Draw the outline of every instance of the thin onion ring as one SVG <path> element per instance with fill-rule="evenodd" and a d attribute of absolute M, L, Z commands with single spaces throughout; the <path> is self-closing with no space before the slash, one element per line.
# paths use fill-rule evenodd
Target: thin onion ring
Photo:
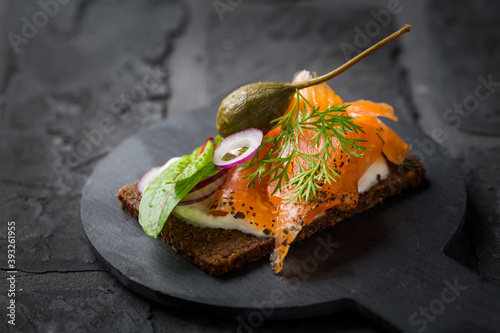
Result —
<path fill-rule="evenodd" d="M 212 161 L 217 167 L 224 168 L 230 168 L 240 164 L 248 160 L 256 153 L 262 142 L 263 137 L 263 133 L 260 129 L 250 128 L 231 135 L 225 138 L 219 146 L 215 149 L 212 157 Z M 225 156 L 236 149 L 240 149 L 243 148 L 249 148 L 240 155 L 230 160 L 226 161 L 224 159 Z"/>

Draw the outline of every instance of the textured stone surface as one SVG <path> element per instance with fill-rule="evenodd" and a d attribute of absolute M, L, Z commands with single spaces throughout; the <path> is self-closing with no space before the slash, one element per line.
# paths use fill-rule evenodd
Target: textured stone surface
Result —
<path fill-rule="evenodd" d="M 500 23 L 497 16 L 500 11 L 500 2 L 491 0 L 471 1 L 434 1 L 429 3 L 430 30 L 440 32 L 430 35 L 431 49 L 433 57 L 434 90 L 441 103 L 437 110 L 452 127 L 471 133 L 483 135 L 500 135 L 500 63 L 492 60 L 500 57 Z M 487 79 L 490 74 L 496 84 L 486 87 L 478 77 Z M 479 85 L 484 87 L 476 90 Z"/>
<path fill-rule="evenodd" d="M 219 100 L 239 86 L 258 81 L 269 81 L 284 82 L 291 81 L 295 72 L 302 69 L 307 69 L 322 75 L 336 68 L 357 54 L 353 49 L 364 49 L 361 45 L 369 46 L 396 30 L 391 21 L 384 28 L 374 29 L 372 34 L 358 40 L 353 29 L 365 29 L 365 23 L 373 20 L 369 8 L 347 4 L 336 7 L 325 1 L 313 7 L 303 2 L 297 4 L 289 3 L 275 6 L 251 5 L 244 3 L 231 12 L 225 12 L 221 22 L 218 16 L 213 16 L 209 26 L 213 33 L 208 36 L 207 45 L 209 61 L 208 72 L 209 94 Z M 377 101 L 390 101 L 402 119 L 410 122 L 413 118 L 411 105 L 406 104 L 404 90 L 406 89 L 405 70 L 399 64 L 400 47 L 397 41 L 388 45 L 328 83 L 346 102 L 361 99 L 367 99 Z"/>
<path fill-rule="evenodd" d="M 0 180 L 4 191 L 11 196 L 1 202 L 2 221 L 9 219 L 17 221 L 19 227 L 17 267 L 29 271 L 100 269 L 89 249 L 80 223 L 79 202 L 82 188 L 95 163 L 120 141 L 151 123 L 166 116 L 165 99 L 168 95 L 167 78 L 163 63 L 171 47 L 171 38 L 182 26 L 183 10 L 179 1 L 149 2 L 145 3 L 116 1 L 101 3 L 89 1 L 74 1 L 53 10 L 55 15 L 39 28 L 34 36 L 25 43 L 13 44 L 8 55 L 8 67 L 3 94 L 4 102 L 0 127 L 2 160 Z M 24 18 L 31 20 L 44 11 L 37 3 L 11 2 L 6 31 L 25 37 Z M 0 233 L 3 248 L 6 230 L 2 229 Z M 3 259 L 0 267 L 6 267 Z"/>
<path fill-rule="evenodd" d="M 31 22 L 42 9 L 36 1 L 10 1 L 0 3 L 0 126 L 0 219 L 3 227 L 9 219 L 17 222 L 17 268 L 28 273 L 18 272 L 18 331 L 229 332 L 237 331 L 239 322 L 199 316 L 157 305 L 129 291 L 103 270 L 89 249 L 79 218 L 81 190 L 97 162 L 122 140 L 158 119 L 187 110 L 194 101 L 219 102 L 221 97 L 241 84 L 262 80 L 288 81 L 296 70 L 306 68 L 322 74 L 343 63 L 345 58 L 340 45 L 356 45 L 356 27 L 363 31 L 376 20 L 372 11 L 386 10 L 389 2 L 315 1 L 235 2 L 220 16 L 211 2 L 202 3 L 190 0 L 166 1 L 109 1 L 75 0 L 59 6 L 58 11 L 15 51 L 7 38 L 9 31 L 23 36 L 23 16 Z M 479 76 L 500 82 L 499 65 L 498 1 L 401 1 L 401 11 L 390 16 L 390 22 L 370 38 L 373 43 L 404 23 L 412 23 L 413 31 L 402 39 L 387 46 L 331 82 L 333 89 L 347 101 L 363 98 L 392 103 L 402 120 L 414 123 L 438 142 L 414 147 L 424 154 L 440 148 L 456 159 L 467 183 L 470 209 L 465 228 L 449 251 L 452 256 L 479 273 L 488 281 L 500 285 L 500 178 L 499 90 L 495 90 L 475 111 L 454 121 L 442 117 L 445 111 L 475 94 Z M 343 313 L 301 321 L 265 323 L 258 331 L 305 331 L 373 332 L 374 328 L 356 314 Z M 0 228 L 1 305 L 6 303 L 6 227 Z M 1 312 L 1 330 L 5 328 L 5 314 Z M 172 82 L 166 68 L 178 79 Z M 445 138 L 436 136 L 436 131 L 444 133 Z"/>
<path fill-rule="evenodd" d="M 150 319 L 151 315 L 151 307 L 147 300 L 129 291 L 107 272 L 94 272 L 30 274 L 21 273 L 17 275 L 17 282 L 19 290 L 16 295 L 17 311 L 16 328 L 18 332 L 87 332 L 91 331 L 114 332 L 154 332 Z M 6 296 L 2 294 L 0 299 L 5 305 Z"/>

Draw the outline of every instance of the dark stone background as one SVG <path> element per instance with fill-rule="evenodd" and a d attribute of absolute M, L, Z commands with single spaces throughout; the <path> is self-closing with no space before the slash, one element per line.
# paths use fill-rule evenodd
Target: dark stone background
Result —
<path fill-rule="evenodd" d="M 469 212 L 464 229 L 448 253 L 493 284 L 500 285 L 500 83 L 489 86 L 491 95 L 474 104 L 474 96 L 482 78 L 500 82 L 500 3 L 496 1 L 432 1 L 400 0 L 399 13 L 391 14 L 378 24 L 374 16 L 395 1 L 219 1 L 229 7 L 219 15 L 213 2 L 189 0 L 109 1 L 78 0 L 54 2 L 45 11 L 39 2 L 10 0 L 0 2 L 0 170 L 0 249 L 0 303 L 4 310 L 7 303 L 7 221 L 16 221 L 17 331 L 184 332 L 200 331 L 231 332 L 238 330 L 238 322 L 199 316 L 158 305 L 124 288 L 97 262 L 91 251 L 82 227 L 79 210 L 82 188 L 96 164 L 121 141 L 158 120 L 207 104 L 216 104 L 235 87 L 255 81 L 289 81 L 296 70 L 306 68 L 322 74 L 346 61 L 341 45 L 361 46 L 355 30 L 373 27 L 365 42 L 372 44 L 406 23 L 413 24 L 413 31 L 376 53 L 329 83 L 345 101 L 363 98 L 391 103 L 402 121 L 411 122 L 437 141 L 413 142 L 413 147 L 424 159 L 440 149 L 456 160 L 466 182 L 469 198 Z M 300 321 L 266 323 L 256 331 L 305 331 L 371 332 L 378 330 L 356 313 L 347 312 Z M 6 315 L 1 312 L 2 332 L 7 328 Z M 455 105 L 465 105 L 461 111 L 454 110 Z"/>

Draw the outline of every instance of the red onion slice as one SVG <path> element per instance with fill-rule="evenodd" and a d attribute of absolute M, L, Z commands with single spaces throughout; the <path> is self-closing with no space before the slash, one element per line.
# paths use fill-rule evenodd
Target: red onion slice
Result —
<path fill-rule="evenodd" d="M 230 170 L 226 169 L 221 169 L 219 172 L 211 177 L 205 178 L 207 179 L 202 179 L 198 184 L 194 186 L 190 193 L 196 191 L 205 187 L 211 183 L 212 183 L 221 177 L 222 177 Z"/>
<path fill-rule="evenodd" d="M 215 149 L 212 157 L 212 161 L 217 167 L 226 168 L 230 168 L 246 161 L 254 155 L 262 143 L 263 135 L 262 131 L 254 128 L 250 128 L 231 135 L 225 138 L 219 146 Z M 249 148 L 240 155 L 232 159 L 226 161 L 224 158 L 227 154 L 236 149 L 240 149 L 243 148 Z"/>
<path fill-rule="evenodd" d="M 205 181 L 212 180 L 207 185 L 203 187 L 196 190 L 191 190 L 177 205 L 187 205 L 199 202 L 205 200 L 211 196 L 223 185 L 227 178 L 227 172 L 222 173 L 220 172 L 212 177 L 206 179 Z M 213 178 L 221 174 L 223 175 L 215 179 Z"/>

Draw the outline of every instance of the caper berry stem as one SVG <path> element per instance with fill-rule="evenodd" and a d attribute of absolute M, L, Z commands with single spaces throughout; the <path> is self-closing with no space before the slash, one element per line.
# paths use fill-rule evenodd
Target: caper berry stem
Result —
<path fill-rule="evenodd" d="M 409 31 L 411 26 L 406 24 L 404 27 L 361 53 L 343 65 L 331 72 L 320 77 L 301 82 L 291 83 L 259 82 L 246 85 L 235 90 L 223 100 L 219 108 L 217 116 L 217 130 L 224 137 L 249 128 L 257 128 L 266 133 L 270 130 L 273 125 L 272 121 L 278 117 L 282 116 L 293 97 L 296 89 L 301 89 L 325 82 L 340 74 L 379 48 Z"/>
<path fill-rule="evenodd" d="M 375 44 L 333 71 L 319 77 L 306 81 L 291 83 L 290 86 L 297 89 L 301 89 L 316 85 L 327 81 L 333 78 L 342 73 L 349 68 L 367 56 L 375 51 L 379 48 L 387 44 L 393 40 L 399 37 L 405 33 L 411 31 L 411 25 L 405 24 L 404 27 L 387 37 Z"/>

